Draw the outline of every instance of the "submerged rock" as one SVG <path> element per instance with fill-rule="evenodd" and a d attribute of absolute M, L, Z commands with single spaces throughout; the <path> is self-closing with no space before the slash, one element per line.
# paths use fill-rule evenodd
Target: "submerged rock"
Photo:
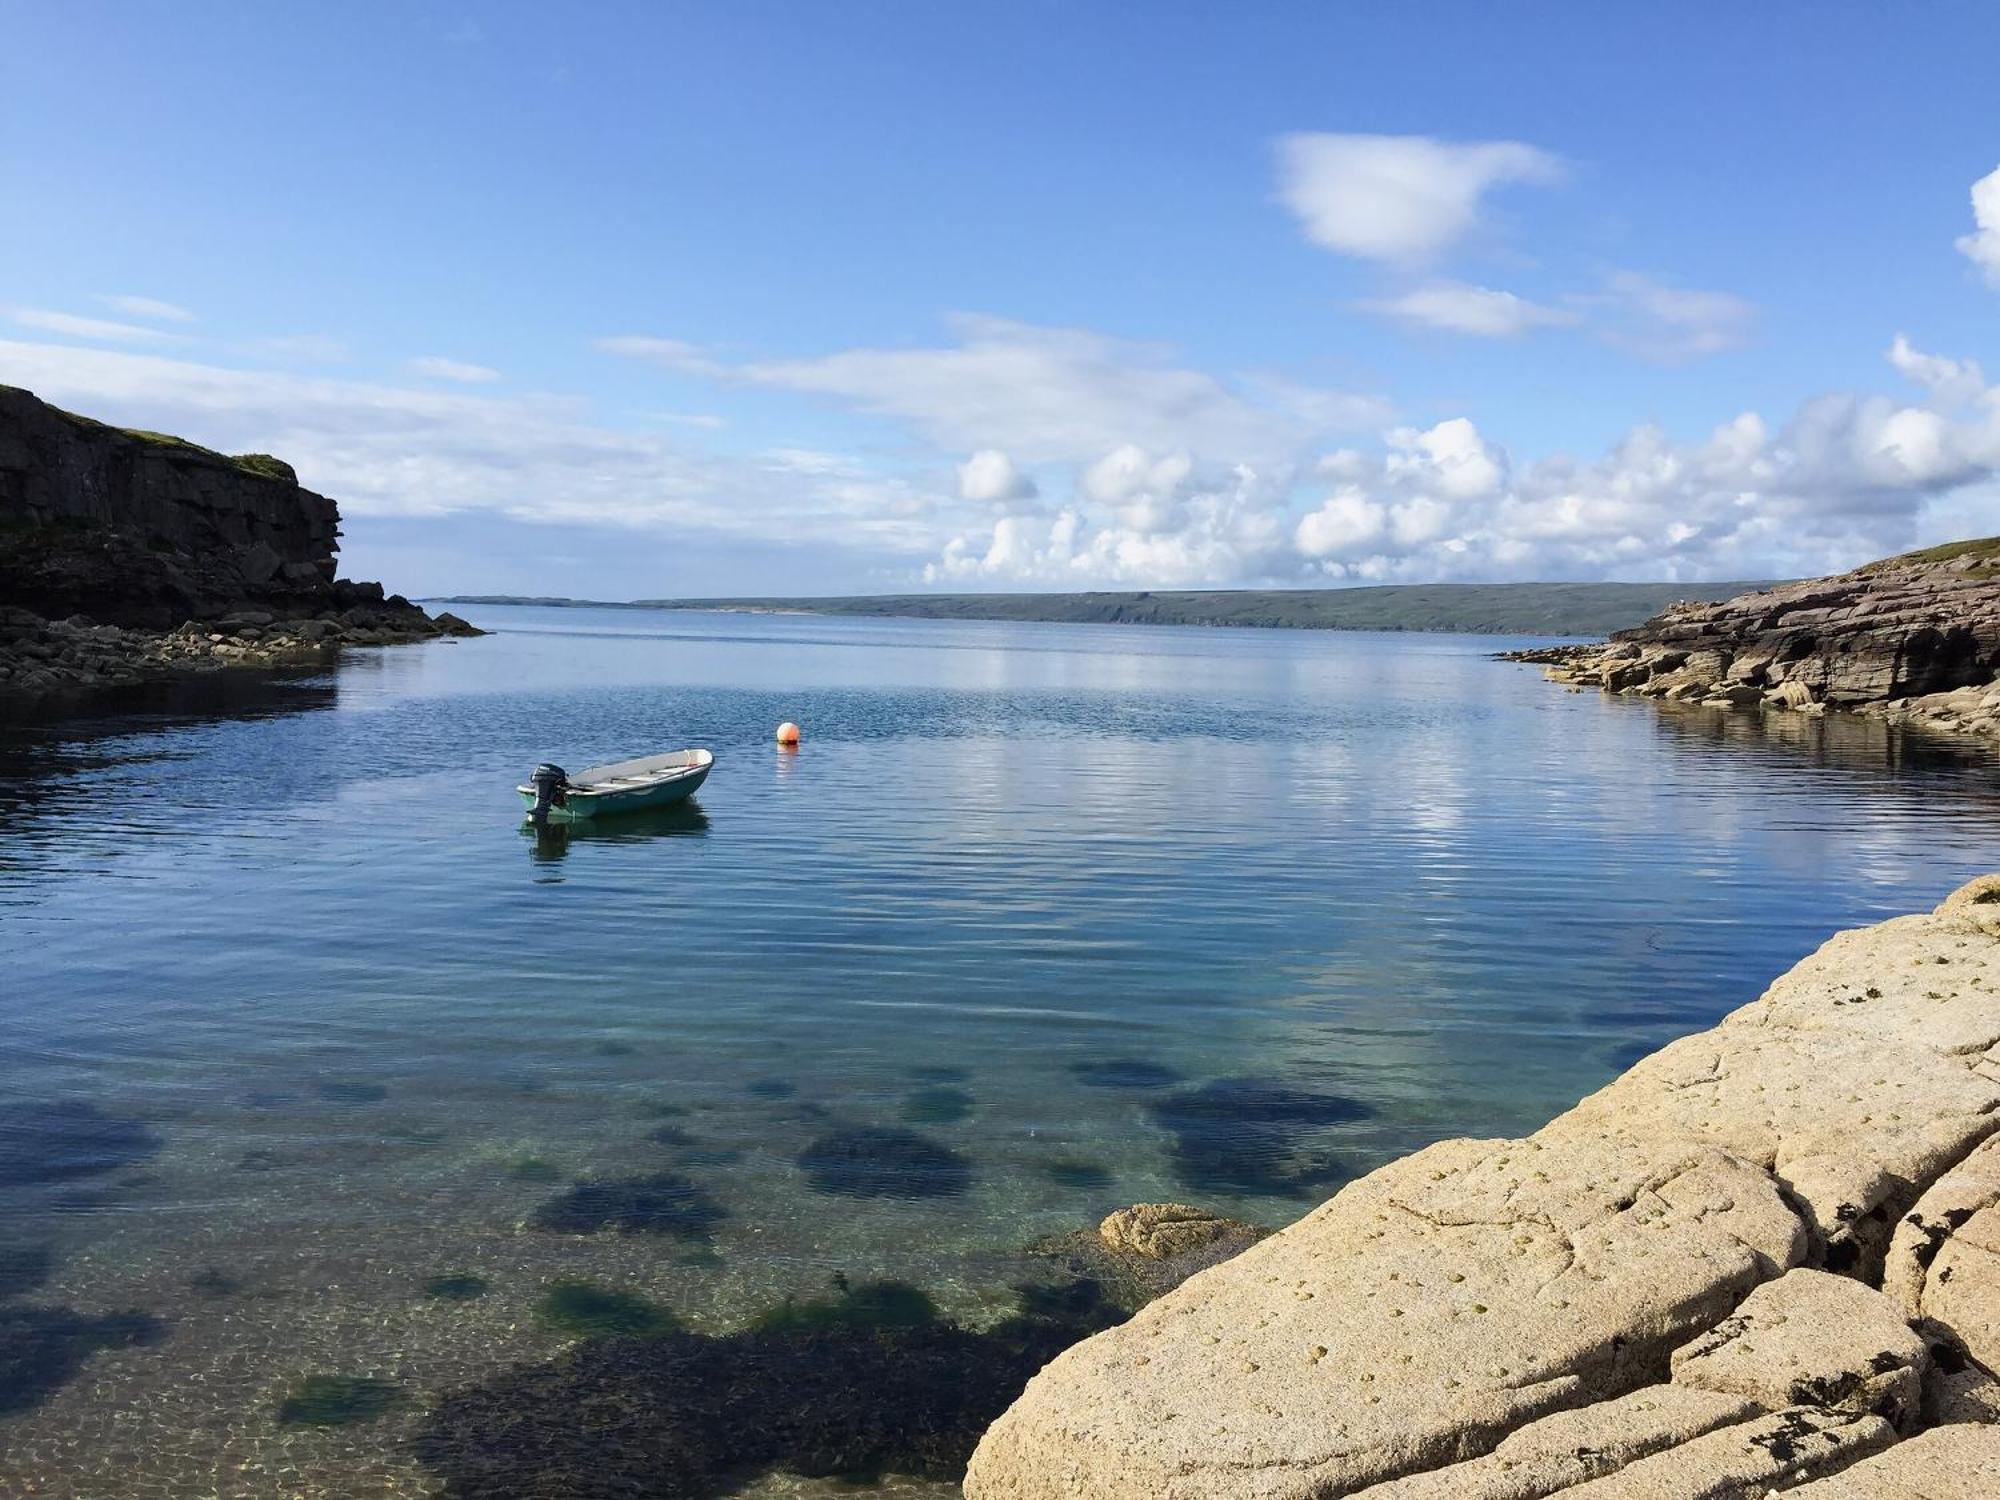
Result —
<path fill-rule="evenodd" d="M 1174 1136 L 1174 1166 L 1184 1185 L 1201 1192 L 1291 1195 L 1345 1176 L 1337 1161 L 1302 1151 L 1308 1137 L 1329 1126 L 1359 1120 L 1373 1113 L 1367 1105 L 1348 1097 L 1299 1089 L 1269 1078 L 1225 1078 L 1157 1099 L 1149 1107 L 1154 1122 Z"/>
<path fill-rule="evenodd" d="M 53 1253 L 49 1246 L 37 1244 L 0 1243 L 0 1298 L 12 1297 L 37 1288 L 44 1284 L 52 1273 L 54 1262 Z"/>
<path fill-rule="evenodd" d="M 1242 1249 L 1267 1233 L 1259 1227 L 1182 1204 L 1139 1204 L 1116 1211 L 1103 1220 L 1097 1233 L 1113 1253 L 1130 1253 L 1152 1261 L 1171 1260 L 1227 1241 Z"/>
<path fill-rule="evenodd" d="M 979 1434 L 1035 1371 L 1063 1348 L 1120 1317 L 1087 1282 L 1066 1287 L 1023 1289 L 1019 1312 L 979 1333 L 940 1321 L 915 1289 L 875 1297 L 873 1318 L 855 1308 L 873 1295 L 864 1286 L 819 1314 L 781 1311 L 756 1328 L 713 1338 L 676 1330 L 655 1336 L 592 1339 L 559 1357 L 444 1396 L 430 1411 L 415 1444 L 418 1457 L 441 1478 L 448 1500 L 517 1500 L 526 1496 L 648 1496 L 658 1500 L 704 1500 L 738 1492 L 749 1477 L 774 1468 L 809 1477 L 871 1478 L 891 1473 L 944 1482 L 957 1480 Z"/>
<path fill-rule="evenodd" d="M 34 1407 L 78 1374 L 91 1355 L 103 1349 L 153 1343 L 161 1337 L 165 1328 L 156 1318 L 132 1310 L 93 1318 L 69 1308 L 19 1307 L 0 1308 L 0 1416 Z"/>
<path fill-rule="evenodd" d="M 916 1132 L 892 1128 L 860 1128 L 835 1132 L 814 1140 L 796 1159 L 815 1191 L 835 1196 L 913 1199 L 956 1196 L 966 1192 L 971 1180 L 971 1164 L 957 1152 Z"/>
<path fill-rule="evenodd" d="M 530 1221 L 537 1228 L 569 1233 L 589 1233 L 607 1228 L 624 1233 L 656 1233 L 696 1239 L 707 1235 L 727 1214 L 704 1187 L 676 1173 L 658 1173 L 638 1177 L 583 1180 L 540 1206 Z"/>
<path fill-rule="evenodd" d="M 637 1294 L 600 1287 L 584 1281 L 567 1280 L 554 1283 L 536 1303 L 537 1316 L 545 1325 L 564 1333 L 585 1337 L 620 1336 L 646 1336 L 676 1331 L 682 1324 L 675 1313 Z"/>
<path fill-rule="evenodd" d="M 806 1331 L 829 1328 L 876 1329 L 907 1329 L 928 1326 L 938 1321 L 938 1307 L 922 1290 L 906 1282 L 888 1280 L 868 1282 L 851 1288 L 843 1280 L 835 1298 L 803 1302 L 789 1300 L 757 1319 L 753 1326 L 761 1332 Z"/>
<path fill-rule="evenodd" d="M 1100 1088 L 1124 1090 L 1147 1090 L 1169 1087 L 1180 1082 L 1182 1075 L 1171 1068 L 1152 1060 L 1130 1057 L 1114 1057 L 1076 1063 L 1071 1066 L 1070 1072 L 1086 1085 Z"/>
<path fill-rule="evenodd" d="M 370 1377 L 320 1374 L 306 1377 L 295 1384 L 281 1400 L 276 1415 L 279 1424 L 328 1427 L 349 1425 L 374 1420 L 401 1404 L 404 1398 L 402 1388 L 393 1382 Z"/>
<path fill-rule="evenodd" d="M 1088 1159 L 1065 1156 L 1049 1160 L 1041 1164 L 1041 1170 L 1056 1185 L 1067 1188 L 1093 1191 L 1110 1188 L 1115 1179 L 1111 1170 L 1103 1163 Z"/>
<path fill-rule="evenodd" d="M 161 1139 L 141 1121 L 106 1114 L 95 1106 L 81 1101 L 30 1102 L 0 1108 L 0 1187 L 59 1183 L 108 1173 L 155 1154 L 162 1145 Z"/>
<path fill-rule="evenodd" d="M 1060 1262 L 1073 1275 L 1101 1283 L 1112 1302 L 1134 1311 L 1200 1272 L 1235 1256 L 1269 1234 L 1264 1228 L 1180 1204 L 1142 1204 L 1114 1211 L 1095 1229 L 1046 1238 L 1029 1247 L 1030 1254 Z"/>
<path fill-rule="evenodd" d="M 901 1112 L 902 1119 L 914 1124 L 948 1124 L 965 1120 L 974 1110 L 974 1099 L 965 1089 L 947 1085 L 939 1085 L 918 1090 L 906 1097 Z"/>
<path fill-rule="evenodd" d="M 475 1300 L 485 1295 L 490 1288 L 490 1284 L 485 1278 L 469 1273 L 448 1273 L 428 1279 L 422 1286 L 423 1295 L 428 1299 L 459 1302 Z"/>

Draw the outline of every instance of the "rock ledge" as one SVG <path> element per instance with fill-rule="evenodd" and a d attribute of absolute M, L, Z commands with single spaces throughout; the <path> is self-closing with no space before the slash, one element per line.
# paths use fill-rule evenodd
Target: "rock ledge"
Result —
<path fill-rule="evenodd" d="M 1987 876 L 1930 912 L 1838 935 L 1717 1027 L 1664 1049 L 1525 1140 L 1446 1140 L 1356 1181 L 1304 1219 L 1179 1285 L 1124 1324 L 1074 1347 L 1045 1367 L 982 1440 L 965 1481 L 967 1500 L 1508 1500 L 1837 1495 L 1986 1496 L 1990 1487 L 2000 1392 L 2000 880 Z M 1106 1228 L 1114 1240 L 1184 1222 L 1171 1204 Z"/>
<path fill-rule="evenodd" d="M 1836 577 L 1787 584 L 1715 603 L 1683 603 L 1601 645 L 1558 647 L 1511 653 L 1508 659 L 1540 663 L 1555 682 L 1674 701 L 1816 713 L 1843 708 L 1934 729 L 2000 736 L 2000 538 L 1958 543 L 1875 562 Z"/>

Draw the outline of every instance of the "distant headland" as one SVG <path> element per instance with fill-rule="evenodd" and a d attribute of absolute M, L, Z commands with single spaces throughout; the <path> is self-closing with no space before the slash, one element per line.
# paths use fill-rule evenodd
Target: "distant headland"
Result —
<path fill-rule="evenodd" d="M 454 595 L 425 600 L 436 604 L 696 610 L 955 620 L 1128 624 L 1590 637 L 1633 626 L 1678 602 L 1716 602 L 1766 585 L 1757 581 L 1700 582 L 1577 582 L 1391 585 L 1301 589 L 1033 593 L 954 593 L 824 597 L 737 597 L 607 601 L 500 595 Z"/>

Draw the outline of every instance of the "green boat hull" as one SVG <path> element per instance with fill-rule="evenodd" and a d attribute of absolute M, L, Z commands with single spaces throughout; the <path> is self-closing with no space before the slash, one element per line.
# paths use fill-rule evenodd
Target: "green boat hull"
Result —
<path fill-rule="evenodd" d="M 712 764 L 712 757 L 665 778 L 642 785 L 591 790 L 573 786 L 567 790 L 562 803 L 548 809 L 547 820 L 567 822 L 591 820 L 601 817 L 671 806 L 689 798 L 705 781 Z M 531 813 L 537 800 L 534 787 L 524 786 L 517 789 Z"/>

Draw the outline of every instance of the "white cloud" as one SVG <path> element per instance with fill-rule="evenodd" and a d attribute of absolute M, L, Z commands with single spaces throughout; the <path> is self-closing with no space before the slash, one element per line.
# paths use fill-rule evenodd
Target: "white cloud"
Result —
<path fill-rule="evenodd" d="M 1547 184 L 1561 178 L 1560 159 L 1533 146 L 1508 141 L 1459 143 L 1418 136 L 1301 133 L 1285 136 L 1278 141 L 1279 196 L 1315 244 L 1346 255 L 1394 263 L 1422 261 L 1445 252 L 1474 228 L 1485 193 L 1507 183 Z"/>
<path fill-rule="evenodd" d="M 1971 187 L 1970 194 L 1976 231 L 1958 238 L 1955 243 L 1957 249 L 1979 267 L 1990 284 L 2000 288 L 2000 166 L 1977 181 Z"/>
<path fill-rule="evenodd" d="M 1363 310 L 1389 317 L 1409 325 L 1477 336 L 1498 338 L 1515 337 L 1538 328 L 1573 325 L 1581 315 L 1571 310 L 1541 305 L 1508 292 L 1455 281 L 1435 281 L 1389 298 L 1371 299 L 1358 304 Z"/>
<path fill-rule="evenodd" d="M 57 311 L 28 308 L 13 308 L 6 311 L 7 318 L 18 325 L 44 332 L 97 342 L 144 343 L 164 341 L 169 336 L 156 329 L 118 322 L 74 315 Z"/>
<path fill-rule="evenodd" d="M 1319 507 L 1302 517 L 1296 529 L 1297 546 L 1305 558 L 1316 559 L 1371 555 L 1388 531 L 1388 507 L 1367 497 L 1359 488 L 1341 485 Z"/>
<path fill-rule="evenodd" d="M 2000 392 L 1982 391 L 1964 420 L 1880 396 L 1834 395 L 1809 401 L 1775 434 L 1752 412 L 1725 423 L 1699 444 L 1676 444 L 1656 427 L 1637 427 L 1594 463 L 1556 456 L 1516 469 L 1465 420 L 1391 434 L 1384 453 L 1345 449 L 1321 466 L 1331 491 L 1298 525 L 1296 546 L 1325 577 L 1374 581 L 1514 577 L 1735 577 L 1826 572 L 1898 549 L 1928 534 L 1932 511 L 1948 505 L 1963 525 L 1962 495 L 2000 473 Z M 1919 353 L 1899 339 L 1890 361 L 1920 378 L 1966 367 Z M 2000 529 L 2000 510 L 1989 498 L 1983 530 Z"/>
<path fill-rule="evenodd" d="M 938 435 L 992 434 L 945 451 L 871 448 L 869 454 L 776 444 L 748 453 L 715 453 L 600 424 L 577 402 L 221 368 L 134 352 L 0 340 L 0 379 L 116 422 L 179 432 L 215 448 L 279 452 L 354 515 L 495 512 L 512 518 L 865 552 L 881 563 L 883 581 L 921 571 L 934 584 L 1152 587 L 1449 579 L 1769 576 L 1821 572 L 1939 537 L 1942 527 L 2000 532 L 2000 398 L 1970 362 L 1931 355 L 1898 338 L 1887 361 L 1923 389 L 1919 400 L 1846 392 L 1812 399 L 1781 423 L 1746 412 L 1691 443 L 1642 425 L 1593 460 L 1557 455 L 1521 462 L 1466 416 L 1390 429 L 1370 441 L 1335 438 L 1280 384 L 1227 381 L 1100 335 L 972 322 L 957 346 L 726 367 L 725 381 L 748 387 L 815 390 Z M 1011 392 L 1009 379 L 1052 381 L 1060 399 Z"/>
<path fill-rule="evenodd" d="M 411 372 L 423 377 L 469 384 L 493 383 L 501 379 L 500 372 L 485 366 L 464 362 L 441 356 L 419 356 L 411 359 L 408 363 Z"/>
<path fill-rule="evenodd" d="M 719 373 L 722 367 L 710 359 L 696 346 L 686 341 L 641 335 L 621 335 L 596 339 L 592 346 L 600 352 L 651 363 L 677 372 L 708 376 Z"/>
<path fill-rule="evenodd" d="M 0 340 L 0 380 L 101 419 L 177 433 L 222 451 L 272 451 L 294 463 L 304 482 L 337 498 L 348 515 L 434 516 L 463 512 L 495 512 L 519 520 L 703 534 L 749 542 L 780 541 L 872 550 L 915 567 L 942 544 L 942 523 L 927 518 L 944 498 L 908 477 L 876 474 L 843 457 L 790 450 L 738 459 L 680 450 L 654 436 L 600 426 L 574 401 L 395 386 L 268 370 L 239 370 L 136 353 Z"/>
<path fill-rule="evenodd" d="M 1891 364 L 1908 378 L 1932 392 L 1937 401 L 1949 408 L 1961 406 L 1978 399 L 1987 389 L 1982 369 L 1975 360 L 1963 360 L 1925 354 L 1913 348 L 1904 334 L 1897 333 L 1887 356 Z"/>
<path fill-rule="evenodd" d="M 1739 415 L 1696 443 L 1677 443 L 1655 426 L 1636 427 L 1594 462 L 1558 455 L 1519 465 L 1465 417 L 1386 432 L 1379 446 L 1341 448 L 1324 456 L 1309 474 L 1311 496 L 1300 513 L 1288 474 L 1206 467 L 1178 453 L 1162 458 L 1137 448 L 1117 449 L 1078 471 L 1071 500 L 1052 516 L 1014 514 L 948 542 L 927 576 L 938 582 L 1038 584 L 1057 587 L 1626 577 L 1696 579 L 1817 574 L 1951 534 L 2000 531 L 2000 391 L 1966 387 L 1967 363 L 1921 354 L 1902 340 L 1890 361 L 1925 386 L 1955 389 L 1962 415 L 1876 396 L 1837 394 L 1808 401 L 1777 430 L 1753 412 Z"/>
<path fill-rule="evenodd" d="M 957 467 L 958 489 L 961 498 L 977 504 L 995 504 L 1031 499 L 1037 495 L 1037 487 L 1031 478 L 1020 472 L 1006 453 L 996 449 L 981 449 Z"/>
<path fill-rule="evenodd" d="M 1757 309 L 1746 300 L 1726 292 L 1679 288 L 1642 272 L 1617 271 L 1608 276 L 1600 293 L 1581 295 L 1572 300 L 1601 314 L 1601 330 L 1607 342 L 1643 357 L 1668 362 L 1680 362 L 1708 356 L 1741 346 L 1750 337 Z"/>
<path fill-rule="evenodd" d="M 179 305 L 148 297 L 132 295 L 100 295 L 97 300 L 107 306 L 128 316 L 159 322 L 190 323 L 197 321 L 195 314 Z"/>
<path fill-rule="evenodd" d="M 1190 470 L 1186 482 L 1169 492 L 1147 489 L 1133 492 L 1108 525 L 1096 519 L 1087 505 L 1069 505 L 1049 515 L 1020 512 L 1001 517 L 982 538 L 969 532 L 955 536 L 923 574 L 928 583 L 947 584 L 1031 583 L 1060 588 L 1099 586 L 1189 587 L 1291 570 L 1283 522 L 1263 477 L 1248 469 L 1204 478 Z M 1171 512 L 1172 524 L 1146 525 L 1144 513 L 1157 506 Z"/>
<path fill-rule="evenodd" d="M 1253 375 L 1228 380 L 1174 363 L 1170 351 L 1082 330 L 1042 327 L 963 313 L 948 320 L 957 340 L 947 347 L 849 350 L 816 357 L 724 364 L 683 341 L 633 336 L 598 341 L 599 350 L 738 385 L 831 397 L 865 412 L 905 423 L 944 450 L 963 452 L 996 447 L 1018 463 L 1087 462 L 1123 442 L 1162 452 L 1179 447 L 1267 462 L 1287 458 L 1329 432 L 1363 430 L 1386 419 L 1387 408 L 1380 399 Z"/>

